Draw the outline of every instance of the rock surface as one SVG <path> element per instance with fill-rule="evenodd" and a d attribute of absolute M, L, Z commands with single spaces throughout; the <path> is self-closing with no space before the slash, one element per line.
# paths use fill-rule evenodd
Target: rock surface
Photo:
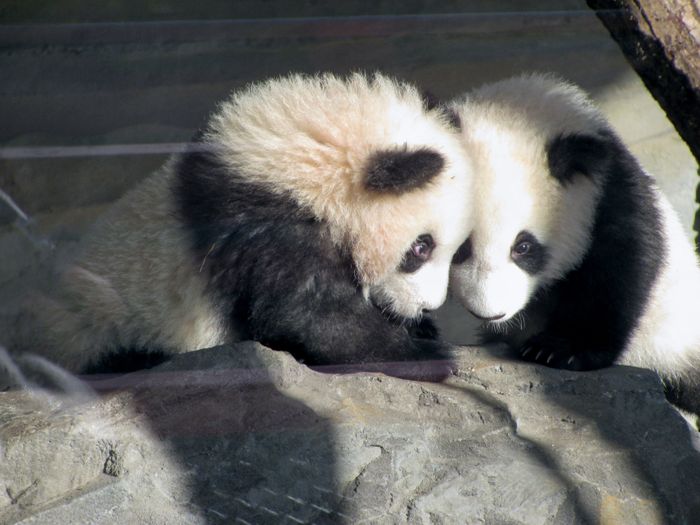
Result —
<path fill-rule="evenodd" d="M 665 400 L 657 378 L 645 370 L 621 367 L 586 373 L 553 370 L 508 360 L 494 350 L 464 347 L 458 351 L 459 371 L 442 384 L 403 380 L 378 373 L 333 374 L 310 370 L 284 353 L 275 352 L 251 342 L 184 354 L 154 369 L 122 376 L 89 378 L 93 392 L 62 396 L 34 390 L 0 392 L 0 522 L 28 524 L 107 523 L 278 523 L 535 524 L 616 523 L 635 524 L 696 523 L 700 512 L 698 436 Z"/>

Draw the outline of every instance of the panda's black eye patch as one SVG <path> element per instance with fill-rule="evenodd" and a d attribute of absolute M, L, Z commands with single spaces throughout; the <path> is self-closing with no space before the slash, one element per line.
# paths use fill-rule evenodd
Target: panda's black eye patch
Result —
<path fill-rule="evenodd" d="M 433 237 L 429 234 L 422 234 L 415 239 L 411 245 L 411 246 L 404 255 L 402 262 L 399 268 L 400 271 L 406 273 L 411 273 L 417 271 L 425 262 L 429 260 L 435 247 L 435 243 Z"/>
<path fill-rule="evenodd" d="M 451 264 L 455 265 L 464 263 L 467 260 L 472 257 L 472 245 L 471 236 L 462 243 L 453 256 Z"/>
<path fill-rule="evenodd" d="M 532 275 L 539 273 L 544 269 L 549 257 L 548 251 L 544 245 L 542 245 L 534 235 L 527 231 L 520 231 L 511 247 L 510 257 L 516 265 L 528 273 Z"/>

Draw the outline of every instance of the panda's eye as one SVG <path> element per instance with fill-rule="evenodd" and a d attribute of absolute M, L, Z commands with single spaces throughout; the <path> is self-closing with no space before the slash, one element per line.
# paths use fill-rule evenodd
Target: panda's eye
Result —
<path fill-rule="evenodd" d="M 517 256 L 523 256 L 529 254 L 532 249 L 532 244 L 527 241 L 522 241 L 514 246 L 512 250 L 513 254 Z"/>
<path fill-rule="evenodd" d="M 534 235 L 527 231 L 521 231 L 516 237 L 511 249 L 511 257 L 514 259 L 532 255 L 536 253 L 540 244 Z"/>
<path fill-rule="evenodd" d="M 425 262 L 429 260 L 435 247 L 435 242 L 430 234 L 422 234 L 415 239 L 408 250 L 404 255 L 402 262 L 399 268 L 402 272 L 407 273 L 416 272 Z"/>
<path fill-rule="evenodd" d="M 432 247 L 426 242 L 422 240 L 413 242 L 411 247 L 411 251 L 414 256 L 424 261 L 428 259 L 432 251 Z"/>
<path fill-rule="evenodd" d="M 550 256 L 547 247 L 540 242 L 533 234 L 527 231 L 521 231 L 516 237 L 510 249 L 510 257 L 515 264 L 529 274 L 534 275 L 542 272 L 545 268 Z"/>

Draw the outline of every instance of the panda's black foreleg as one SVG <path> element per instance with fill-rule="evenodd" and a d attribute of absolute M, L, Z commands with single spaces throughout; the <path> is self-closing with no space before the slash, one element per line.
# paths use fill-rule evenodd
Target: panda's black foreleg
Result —
<path fill-rule="evenodd" d="M 571 296 L 564 295 L 555 300 L 556 307 L 548 310 L 546 314 L 538 313 L 539 317 L 544 317 L 544 326 L 515 348 L 520 358 L 532 362 L 555 368 L 579 371 L 593 370 L 611 366 L 623 350 L 633 326 L 633 322 L 614 306 L 614 302 L 599 306 Z"/>
<path fill-rule="evenodd" d="M 518 342 L 513 349 L 521 359 L 555 368 L 582 371 L 603 368 L 612 365 L 623 350 L 634 325 L 634 316 L 628 314 L 628 310 L 619 306 L 626 300 L 626 291 L 612 286 L 591 288 L 587 283 L 586 276 L 573 273 L 566 282 L 555 286 L 539 296 L 525 309 L 524 319 L 540 319 L 541 323 L 531 336 Z"/>
<path fill-rule="evenodd" d="M 418 323 L 410 323 L 408 327 L 410 335 L 413 337 L 422 339 L 437 340 L 440 336 L 437 326 L 430 316 L 424 315 Z"/>
<path fill-rule="evenodd" d="M 403 377 L 433 380 L 441 380 L 451 373 L 450 344 L 411 334 L 408 323 L 397 323 L 386 318 L 378 308 L 368 301 L 346 275 L 331 266 L 319 267 L 309 274 L 299 269 L 293 276 L 280 267 L 275 286 L 257 286 L 252 292 L 247 315 L 247 323 L 252 337 L 271 348 L 288 351 L 301 362 L 311 366 L 339 365 L 346 370 L 376 370 Z M 436 330 L 428 330 L 433 325 L 428 321 L 418 327 L 425 330 L 424 336 L 436 335 Z"/>
<path fill-rule="evenodd" d="M 253 337 L 262 343 L 275 349 L 288 351 L 301 362 L 311 366 L 341 365 L 347 370 L 377 370 L 404 377 L 439 380 L 448 375 L 451 368 L 449 345 L 438 341 L 412 337 L 406 327 L 393 324 L 386 320 L 374 306 L 361 304 L 363 298 L 349 298 L 347 302 L 323 305 L 323 300 L 315 304 L 294 305 L 288 300 L 259 317 L 255 315 L 250 319 Z"/>
<path fill-rule="evenodd" d="M 195 220 L 192 224 L 202 273 L 208 275 L 209 287 L 217 301 L 230 318 L 232 333 L 241 333 L 272 348 L 290 352 L 295 358 L 309 365 L 361 365 L 364 370 L 382 363 L 418 363 L 411 366 L 422 375 L 431 362 L 438 362 L 443 378 L 450 352 L 448 344 L 410 335 L 407 324 L 387 317 L 367 298 L 357 280 L 352 256 L 337 247 L 325 225 L 281 200 L 274 200 L 268 195 L 259 195 L 240 189 L 236 192 L 221 191 L 230 201 L 225 206 L 232 208 L 231 217 Z M 421 336 L 433 332 L 425 323 Z M 426 379 L 436 375 L 428 371 Z M 251 208 L 250 201 L 259 205 Z"/>
<path fill-rule="evenodd" d="M 533 362 L 554 368 L 578 371 L 592 370 L 606 367 L 612 365 L 614 361 L 614 354 L 607 352 L 596 352 L 592 342 L 590 347 L 583 341 L 577 341 L 572 338 L 552 333 L 542 332 L 528 339 L 516 350 L 520 358 L 529 362 Z"/>

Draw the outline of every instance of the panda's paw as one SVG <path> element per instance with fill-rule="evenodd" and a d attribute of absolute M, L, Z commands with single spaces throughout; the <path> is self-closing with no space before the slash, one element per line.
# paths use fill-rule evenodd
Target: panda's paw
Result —
<path fill-rule="evenodd" d="M 577 371 L 590 369 L 586 356 L 570 341 L 564 338 L 545 334 L 539 334 L 530 338 L 522 345 L 518 351 L 519 355 L 523 360 L 536 363 L 553 368 L 571 370 Z"/>
<path fill-rule="evenodd" d="M 420 321 L 416 325 L 409 327 L 409 333 L 412 337 L 424 339 L 437 340 L 440 335 L 436 324 L 429 316 L 423 316 Z"/>

